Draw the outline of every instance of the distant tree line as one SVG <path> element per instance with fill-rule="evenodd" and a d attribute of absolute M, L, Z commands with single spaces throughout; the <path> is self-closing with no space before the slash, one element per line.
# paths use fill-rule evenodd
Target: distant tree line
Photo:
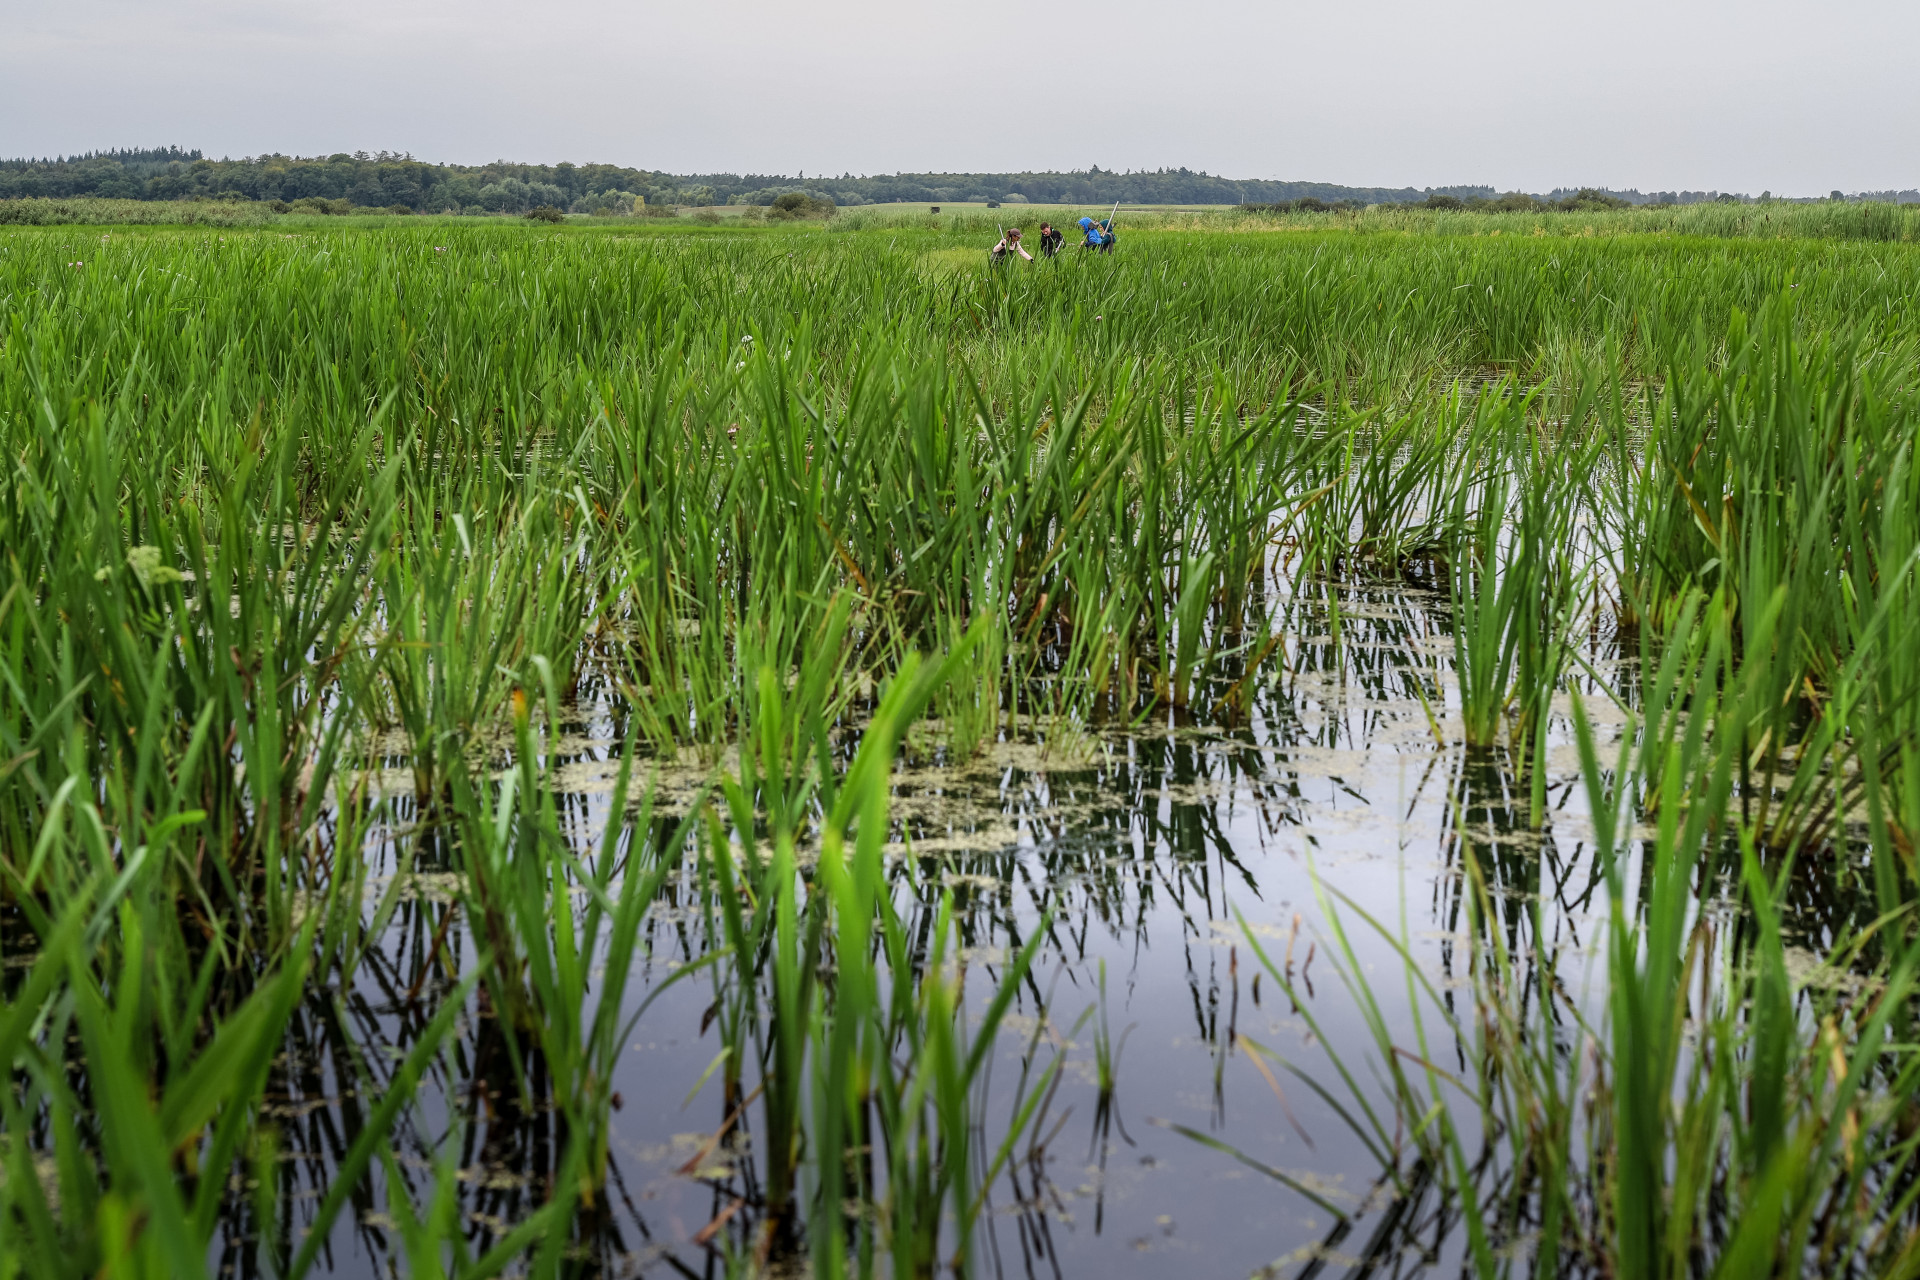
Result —
<path fill-rule="evenodd" d="M 798 178 L 704 174 L 687 180 L 710 185 L 735 204 L 768 204 L 773 196 L 803 186 L 815 195 L 828 195 L 841 206 L 874 203 L 995 203 L 1201 205 L 1292 202 L 1303 199 L 1360 204 L 1415 202 L 1428 193 L 1418 188 L 1359 188 L 1323 183 L 1228 179 L 1185 168 L 1120 173 L 1095 166 L 1084 172 L 934 173 Z M 1461 195 L 1492 193 L 1492 187 L 1444 187 Z"/>
<path fill-rule="evenodd" d="M 1450 190 L 1433 190 L 1422 199 L 1393 202 L 1418 208 L 1480 212 L 1586 212 L 1639 207 L 1665 207 L 1700 203 L 1763 204 L 1774 200 L 1770 192 L 1757 198 L 1741 194 L 1714 192 L 1658 192 L 1643 194 L 1636 190 L 1621 192 L 1597 188 L 1557 189 L 1545 196 L 1513 191 L 1496 195 L 1488 188 L 1462 195 Z M 1271 203 L 1248 203 L 1242 207 L 1253 212 L 1317 212 L 1355 210 L 1365 207 L 1367 202 L 1352 200 L 1323 201 L 1312 196 Z M 1825 199 L 1898 203 L 1920 203 L 1920 191 L 1865 192 L 1849 198 L 1836 190 Z M 1814 203 L 1818 200 L 1802 200 L 1793 203 Z"/>
<path fill-rule="evenodd" d="M 1752 196 L 1716 192 L 1654 192 L 1565 189 L 1534 195 L 1472 185 L 1420 188 L 1352 187 L 1323 183 L 1228 179 L 1185 168 L 1120 173 L 1094 166 L 1083 172 L 909 173 L 873 176 L 676 174 L 599 164 L 432 164 L 390 151 L 301 157 L 276 154 L 214 160 L 197 151 L 171 147 L 104 151 L 59 158 L 0 160 L 0 197 L 258 201 L 318 212 L 371 208 L 439 213 L 525 213 L 537 207 L 592 214 L 665 214 L 678 207 L 726 204 L 774 207 L 783 196 L 804 196 L 808 210 L 873 203 L 1226 204 L 1295 209 L 1336 209 L 1388 204 L 1497 209 L 1586 208 L 1716 201 L 1753 202 Z M 1855 197 L 1920 202 L 1920 191 L 1864 193 Z"/>
<path fill-rule="evenodd" d="M 1636 202 L 1620 195 L 1594 188 L 1584 188 L 1567 194 L 1556 193 L 1544 199 L 1524 193 L 1513 192 L 1494 197 L 1470 197 L 1464 200 L 1450 195 L 1435 193 L 1422 202 L 1425 208 L 1501 212 L 1592 211 L 1632 207 Z"/>
<path fill-rule="evenodd" d="M 211 160 L 196 150 L 167 149 L 101 152 L 49 160 L 0 160 L 0 198 L 100 196 L 152 200 L 242 200 L 275 203 L 322 212 L 344 212 L 351 208 L 404 209 L 417 212 L 520 213 L 543 206 L 588 213 L 637 213 L 651 206 L 666 212 L 675 206 L 720 204 L 725 198 L 711 188 L 665 174 L 612 165 L 527 165 L 502 162 L 478 166 L 432 164 L 389 152 L 296 157 L 274 154 L 235 160 Z"/>
<path fill-rule="evenodd" d="M 161 200 L 193 199 L 280 202 L 319 211 L 355 207 L 403 207 L 421 212 L 517 213 L 545 205 L 582 213 L 625 213 L 722 204 L 771 206 L 790 193 L 839 206 L 895 202 L 1206 204 L 1272 203 L 1305 199 L 1356 204 L 1418 202 L 1434 190 L 1465 197 L 1494 194 L 1492 188 L 1356 188 L 1322 183 L 1231 180 L 1184 168 L 1122 173 L 1093 167 L 1084 172 L 922 173 L 864 176 L 713 174 L 679 175 L 600 164 L 531 165 L 502 162 L 476 166 L 431 164 L 390 152 L 298 157 L 275 154 L 216 161 L 195 150 L 172 148 L 106 151 L 53 159 L 0 161 L 0 198 L 101 196 Z"/>

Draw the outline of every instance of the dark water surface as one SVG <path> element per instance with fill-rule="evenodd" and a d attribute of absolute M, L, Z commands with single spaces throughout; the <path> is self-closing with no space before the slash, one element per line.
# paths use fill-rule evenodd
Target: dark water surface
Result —
<path fill-rule="evenodd" d="M 1494 918 L 1523 967 L 1556 951 L 1563 985 L 1598 973 L 1605 893 L 1596 876 L 1563 696 L 1549 763 L 1546 831 L 1527 831 L 1528 791 L 1500 754 L 1452 747 L 1444 602 L 1418 590 L 1352 586 L 1299 606 L 1293 632 L 1257 675 L 1245 724 L 1232 729 L 1166 719 L 1039 746 L 1018 732 L 955 764 L 912 737 L 895 774 L 895 901 L 909 930 L 929 928 L 942 892 L 952 891 L 974 1025 L 1014 951 L 1052 914 L 1046 940 L 1001 1029 L 980 1120 L 990 1150 L 1011 1114 L 1024 1060 L 1065 1054 L 1060 1086 L 988 1193 L 982 1275 L 1119 1277 L 1454 1273 L 1463 1242 L 1456 1214 L 1403 1155 L 1401 1195 L 1337 1107 L 1281 1064 L 1288 1061 L 1354 1112 L 1310 1015 L 1393 1131 L 1356 979 L 1372 990 L 1396 1044 L 1419 1053 L 1403 955 L 1362 913 L 1399 940 L 1445 1001 L 1465 1000 L 1466 859 L 1475 859 Z M 575 1256 L 603 1275 L 720 1275 L 755 1244 L 754 1105 L 715 1143 L 726 1116 L 717 1072 L 696 1090 L 722 1045 L 703 1018 L 714 997 L 715 968 L 674 985 L 645 1012 L 620 1063 L 608 1195 L 582 1223 Z M 435 945 L 471 964 L 474 953 L 448 857 L 433 829 L 409 826 L 403 756 L 369 780 L 394 793 L 367 902 L 386 890 L 402 850 L 413 857 L 399 910 L 350 991 L 315 992 L 297 1019 L 284 1089 L 269 1112 L 302 1190 L 289 1205 L 293 1225 L 322 1193 L 372 1101 L 346 1085 L 362 1068 L 386 1080 L 449 985 Z M 537 1060 L 524 1066 L 535 1105 L 516 1101 L 518 1068 L 478 997 L 397 1141 L 415 1205 L 429 1200 L 437 1167 L 457 1179 L 458 1211 L 477 1250 L 538 1207 L 563 1143 Z M 587 702 L 555 770 L 582 849 L 601 838 L 619 755 L 618 734 Z M 710 947 L 689 869 L 653 907 L 635 1003 Z M 344 1277 L 405 1273 L 381 1172 L 335 1231 L 327 1264 Z M 1111 1107 L 1101 1108 L 1092 1036 L 1104 965 L 1106 1016 L 1121 1047 Z M 655 761 L 659 807 L 685 806 L 708 766 Z M 1604 738 L 1617 736 L 1625 714 L 1577 667 L 1588 711 Z M 1184 1126 L 1283 1174 L 1351 1217 L 1345 1224 L 1293 1186 L 1169 1126 Z M 1459 1067 L 1450 1032 L 1429 1015 L 1422 1023 L 1434 1067 Z M 1612 677 L 1628 668 L 1596 637 L 1586 661 Z M 1297 976 L 1297 1008 L 1254 951 Z M 1336 913 L 1358 973 L 1334 932 Z"/>

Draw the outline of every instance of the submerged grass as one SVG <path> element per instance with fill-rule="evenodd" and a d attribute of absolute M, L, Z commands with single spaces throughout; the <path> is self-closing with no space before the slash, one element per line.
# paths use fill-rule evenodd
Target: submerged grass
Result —
<path fill-rule="evenodd" d="M 1553 966 L 1470 862 L 1472 1009 L 1455 1007 L 1405 953 L 1422 1042 L 1401 1044 L 1328 899 L 1329 938 L 1373 1042 L 1375 1074 L 1334 1055 L 1334 1080 L 1286 1065 L 1346 1117 L 1400 1199 L 1437 1194 L 1459 1215 L 1469 1269 L 1647 1274 L 1905 1266 L 1916 1239 L 1910 1163 L 1913 845 L 1920 832 L 1920 650 L 1909 626 L 1920 546 L 1912 250 L 1896 245 L 1135 235 L 1124 256 L 1001 274 L 927 269 L 939 230 L 689 239 L 434 227 L 305 235 L 161 233 L 101 241 L 41 230 L 0 239 L 0 420 L 10 471 L 0 491 L 0 872 L 10 943 L 35 954 L 5 976 L 0 1275 L 210 1275 L 216 1251 L 290 1278 L 329 1264 L 340 1215 L 381 1202 L 413 1272 L 591 1271 L 609 1192 L 613 1068 L 647 1002 L 628 995 L 647 913 L 689 883 L 711 950 L 669 980 L 711 983 L 725 1124 L 687 1170 L 735 1143 L 751 1173 L 701 1236 L 746 1271 L 805 1260 L 819 1275 L 977 1273 L 988 1188 L 1040 1151 L 1065 1048 L 1032 1038 L 1012 1112 L 990 1116 L 991 1047 L 1049 929 L 998 963 L 984 1014 L 967 1012 L 967 938 L 951 891 L 916 909 L 918 863 L 890 856 L 894 760 L 917 722 L 945 761 L 1024 732 L 1047 748 L 1145 719 L 1236 726 L 1254 680 L 1283 666 L 1295 604 L 1333 576 L 1426 584 L 1450 604 L 1452 670 L 1431 707 L 1434 734 L 1527 790 L 1530 827 L 1546 823 L 1547 730 L 1582 628 L 1605 628 L 1642 658 L 1610 692 L 1633 716 L 1615 762 L 1577 733 L 1610 920 L 1601 1006 L 1556 997 Z M 369 1103 L 322 1196 L 302 1200 L 266 1113 L 293 1018 L 335 1018 L 395 914 L 403 876 L 368 894 L 370 849 L 453 878 L 394 1003 L 411 1028 L 399 1063 L 354 1059 L 343 1074 Z M 1841 940 L 1861 985 L 1818 1000 L 1790 987 L 1774 922 L 1782 883 L 1805 869 L 1863 886 L 1873 910 Z M 516 1220 L 476 1234 L 463 1225 L 453 1161 L 471 1128 L 553 1118 L 541 1192 Z M 586 688 L 612 705 L 619 768 L 605 807 L 574 813 L 563 729 Z M 1101 971 L 1094 1051 L 1101 1113 L 1110 1117 L 1118 1058 Z M 395 1135 L 427 1127 L 432 1180 L 412 1186 Z M 425 1080 L 468 1089 L 474 1105 L 433 1121 Z M 1293 995 L 1294 969 L 1252 943 L 1267 977 Z M 1701 906 L 1724 883 L 1739 886 L 1732 924 Z M 1281 1183 L 1335 1208 L 1295 1176 L 1240 1150 Z M 385 771 L 410 778 L 403 801 L 373 794 Z"/>

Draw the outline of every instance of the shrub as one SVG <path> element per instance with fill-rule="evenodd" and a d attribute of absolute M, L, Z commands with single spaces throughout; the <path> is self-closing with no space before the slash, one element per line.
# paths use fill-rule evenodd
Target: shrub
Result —
<path fill-rule="evenodd" d="M 767 216 L 769 220 L 791 220 L 818 217 L 832 217 L 837 211 L 837 207 L 831 197 L 819 197 L 803 192 L 789 192 L 775 198 L 768 208 Z"/>
<path fill-rule="evenodd" d="M 542 204 L 531 209 L 523 215 L 526 220 L 553 224 L 564 223 L 565 215 L 555 207 Z"/>
<path fill-rule="evenodd" d="M 350 213 L 352 209 L 350 202 L 345 199 L 331 199 L 323 197 L 310 196 L 300 198 L 292 202 L 289 211 L 296 213 L 341 216 Z"/>
<path fill-rule="evenodd" d="M 1592 188 L 1582 188 L 1574 194 L 1559 201 L 1557 207 L 1565 211 L 1588 211 L 1618 209 L 1630 207 L 1629 201 Z"/>

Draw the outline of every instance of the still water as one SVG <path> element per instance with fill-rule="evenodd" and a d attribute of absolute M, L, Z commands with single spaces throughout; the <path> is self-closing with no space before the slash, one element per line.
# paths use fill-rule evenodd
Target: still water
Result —
<path fill-rule="evenodd" d="M 1561 995 L 1586 1006 L 1585 980 L 1598 988 L 1606 894 L 1594 866 L 1566 698 L 1580 695 L 1605 747 L 1624 727 L 1633 663 L 1596 630 L 1557 705 L 1542 830 L 1529 830 L 1529 786 L 1500 751 L 1468 753 L 1453 743 L 1445 597 L 1407 585 L 1345 585 L 1295 597 L 1284 642 L 1256 670 L 1239 724 L 1176 715 L 1052 740 L 1009 731 L 968 760 L 949 761 L 924 730 L 910 739 L 896 770 L 889 860 L 899 912 L 910 930 L 928 928 L 942 895 L 951 892 L 975 1025 L 1011 955 L 1045 924 L 1046 938 L 1000 1030 L 977 1119 L 996 1145 L 1028 1071 L 1064 1054 L 1059 1084 L 986 1192 L 980 1274 L 1119 1277 L 1457 1273 L 1463 1241 L 1457 1215 L 1404 1153 L 1391 1182 L 1329 1049 L 1393 1137 L 1396 1127 L 1367 1020 L 1368 992 L 1395 1046 L 1443 1072 L 1460 1065 L 1448 1031 L 1431 1013 L 1415 1026 L 1408 963 L 1466 1017 L 1468 892 L 1482 884 L 1488 917 L 1526 973 L 1551 954 Z M 572 1251 L 585 1273 L 612 1276 L 719 1275 L 755 1247 L 755 1106 L 730 1117 L 718 1084 L 713 969 L 672 985 L 645 1010 L 620 1061 L 607 1194 L 580 1223 Z M 298 1191 L 282 1201 L 294 1237 L 374 1101 L 356 1079 L 387 1080 L 474 947 L 439 836 L 411 819 L 403 755 L 372 760 L 367 782 L 385 795 L 386 820 L 373 832 L 369 912 L 406 858 L 397 911 L 349 989 L 315 989 L 300 1013 L 270 1114 Z M 541 1204 L 563 1140 L 535 1060 L 525 1063 L 533 1106 L 479 996 L 400 1129 L 398 1173 L 416 1205 L 429 1198 L 436 1169 L 453 1171 L 466 1233 L 478 1253 Z M 570 832 L 588 850 L 605 829 L 619 752 L 618 698 L 588 684 L 554 766 Z M 390 1173 L 380 1170 L 335 1230 L 323 1265 L 342 1277 L 405 1273 L 388 1201 Z M 653 905 L 632 1003 L 711 949 L 690 870 Z M 710 764 L 651 761 L 658 813 L 689 805 Z M 1092 1039 L 1102 1009 L 1118 1050 L 1112 1097 L 1102 1106 Z M 226 1274 L 246 1274 L 250 1219 L 236 1210 Z"/>

